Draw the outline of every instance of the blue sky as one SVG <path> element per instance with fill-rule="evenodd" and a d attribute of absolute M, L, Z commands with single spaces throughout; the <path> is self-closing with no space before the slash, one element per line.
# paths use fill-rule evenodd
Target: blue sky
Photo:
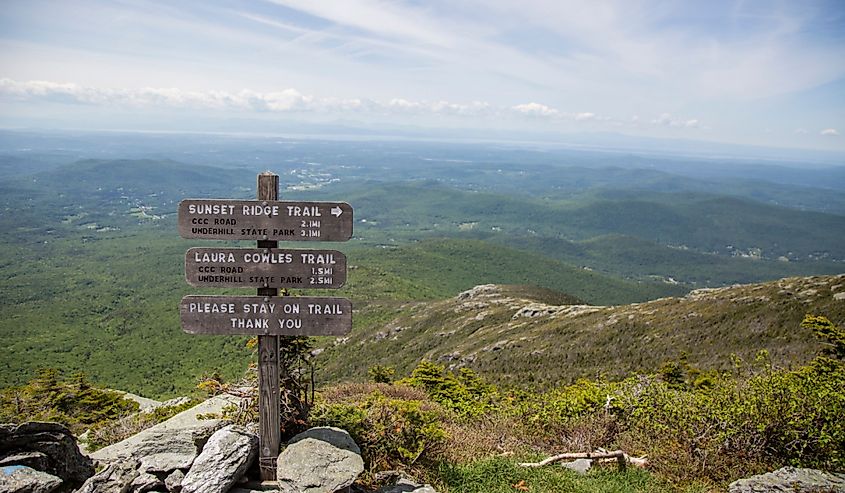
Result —
<path fill-rule="evenodd" d="M 448 1 L 310 0 L 160 2 L 141 0 L 112 1 L 72 1 L 4 0 L 0 9 L 0 127 L 48 126 L 78 128 L 205 130 L 219 128 L 255 131 L 278 122 L 340 123 L 374 128 L 392 126 L 481 131 L 558 133 L 615 132 L 638 136 L 845 151 L 845 1 L 746 1 L 452 0 Z"/>

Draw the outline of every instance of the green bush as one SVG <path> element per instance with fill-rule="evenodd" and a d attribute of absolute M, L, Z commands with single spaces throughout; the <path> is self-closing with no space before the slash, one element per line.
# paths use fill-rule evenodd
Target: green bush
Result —
<path fill-rule="evenodd" d="M 511 411 L 528 418 L 531 422 L 544 425 L 565 424 L 603 409 L 608 397 L 613 393 L 613 385 L 603 382 L 595 382 L 580 378 L 576 383 L 560 388 L 554 389 L 543 394 L 538 399 L 536 394 L 524 393 L 518 405 Z"/>
<path fill-rule="evenodd" d="M 418 364 L 409 377 L 399 382 L 400 383 L 423 389 L 433 400 L 456 413 L 461 417 L 477 417 L 485 414 L 495 409 L 497 405 L 498 392 L 495 386 L 487 384 L 473 371 L 467 368 L 460 368 L 457 374 L 446 370 L 443 366 L 424 360 Z"/>
<path fill-rule="evenodd" d="M 823 351 L 824 355 L 832 356 L 837 359 L 841 360 L 845 359 L 845 329 L 837 326 L 826 317 L 807 314 L 801 323 L 801 327 L 812 330 L 815 335 L 825 341 L 826 347 Z"/>
<path fill-rule="evenodd" d="M 424 401 L 389 398 L 376 389 L 361 402 L 330 403 L 319 401 L 312 409 L 310 420 L 311 426 L 334 426 L 347 430 L 360 448 L 370 470 L 408 468 L 419 463 L 432 463 L 437 460 L 447 436 L 442 425 L 446 413 L 434 403 Z"/>
<path fill-rule="evenodd" d="M 685 480 L 703 477 L 722 482 L 776 467 L 788 465 L 835 470 L 845 469 L 845 419 L 844 365 L 832 360 L 817 360 L 813 365 L 794 371 L 769 369 L 744 381 L 724 375 L 710 387 L 690 390 L 673 388 L 669 383 L 655 380 L 638 389 L 636 396 L 627 400 L 624 442 L 648 454 L 656 468 L 676 480 Z"/>
<path fill-rule="evenodd" d="M 378 365 L 374 365 L 368 369 L 368 373 L 370 380 L 374 383 L 383 383 L 387 384 L 391 383 L 393 378 L 395 374 L 395 370 L 393 367 Z"/>
<path fill-rule="evenodd" d="M 77 373 L 66 379 L 56 369 L 41 369 L 33 379 L 23 386 L 7 388 L 0 391 L 0 422 L 49 421 L 56 422 L 66 425 L 75 433 L 80 433 L 89 427 L 137 411 L 139 406 L 136 402 L 124 399 L 122 393 L 96 388 L 90 384 L 83 373 Z"/>
<path fill-rule="evenodd" d="M 707 385 L 696 383 L 703 375 L 681 361 L 673 378 L 667 379 L 664 371 L 652 376 L 634 376 L 620 382 L 582 380 L 544 393 L 521 391 L 501 392 L 467 369 L 454 374 L 431 362 L 423 362 L 402 382 L 415 386 L 362 384 L 339 387 L 323 394 L 332 396 L 330 402 L 319 402 L 312 414 L 311 423 L 346 428 L 360 445 L 372 469 L 424 467 L 426 477 L 436 477 L 436 461 L 450 458 L 459 466 L 475 459 L 503 453 L 541 452 L 550 455 L 566 451 L 591 451 L 597 448 L 621 448 L 631 455 L 647 455 L 652 468 L 666 479 L 689 485 L 702 482 L 720 486 L 739 478 L 787 465 L 835 470 L 845 470 L 845 464 L 845 362 L 823 356 L 797 370 L 773 369 L 762 352 L 755 363 L 721 374 L 707 373 Z"/>

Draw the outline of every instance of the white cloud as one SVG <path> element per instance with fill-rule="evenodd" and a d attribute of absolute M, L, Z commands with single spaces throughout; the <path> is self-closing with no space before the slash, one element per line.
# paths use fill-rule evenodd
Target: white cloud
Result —
<path fill-rule="evenodd" d="M 794 130 L 794 133 L 797 135 L 804 135 L 808 134 L 808 131 L 806 129 L 802 128 L 798 128 Z"/>
<path fill-rule="evenodd" d="M 485 101 L 456 102 L 445 100 L 428 101 L 403 98 L 385 99 L 322 97 L 304 93 L 294 88 L 262 92 L 249 90 L 231 91 L 192 91 L 175 88 L 102 88 L 47 81 L 18 81 L 3 77 L 0 81 L 0 98 L 14 101 L 122 107 L 138 109 L 184 109 L 214 111 L 271 113 L 307 113 L 328 115 L 363 114 L 386 116 L 439 116 L 469 118 L 533 118 L 560 124 L 570 123 L 621 126 L 643 126 L 652 125 L 681 128 L 700 128 L 699 119 L 680 119 L 666 112 L 650 122 L 637 117 L 620 119 L 588 111 L 568 112 L 539 102 L 530 102 L 506 107 L 493 105 Z"/>
<path fill-rule="evenodd" d="M 520 116 L 528 116 L 560 121 L 591 122 L 606 122 L 617 125 L 623 123 L 611 117 L 598 115 L 593 112 L 578 112 L 574 113 L 562 111 L 556 108 L 539 103 L 533 102 L 521 104 L 510 107 L 511 111 Z"/>
<path fill-rule="evenodd" d="M 651 120 L 652 124 L 660 126 L 672 127 L 695 128 L 700 128 L 700 120 L 693 118 L 689 119 L 677 118 L 673 117 L 670 113 L 663 113 L 655 119 Z"/>
<path fill-rule="evenodd" d="M 514 105 L 511 109 L 519 113 L 532 116 L 553 117 L 559 116 L 561 114 L 559 110 L 536 102 L 525 103 L 527 104 Z"/>
<path fill-rule="evenodd" d="M 169 108 L 207 110 L 225 110 L 282 113 L 308 112 L 329 113 L 364 113 L 468 116 L 480 116 L 500 111 L 486 102 L 474 101 L 467 103 L 458 103 L 442 100 L 431 102 L 396 98 L 386 101 L 378 101 L 362 98 L 319 97 L 302 93 L 294 88 L 265 92 L 242 90 L 237 92 L 215 91 L 187 91 L 175 88 L 159 88 L 121 89 L 86 87 L 71 83 L 59 83 L 47 81 L 20 81 L 4 78 L 0 80 L 0 97 L 20 101 L 46 101 L 55 103 L 112 106 L 124 106 L 136 108 Z M 540 113 L 553 114 L 558 112 L 537 104 L 537 108 L 546 108 Z M 531 104 L 522 106 L 535 108 Z"/>
<path fill-rule="evenodd" d="M 828 128 L 821 131 L 820 134 L 824 136 L 838 136 L 840 135 L 838 131 L 836 129 L 832 128 Z"/>

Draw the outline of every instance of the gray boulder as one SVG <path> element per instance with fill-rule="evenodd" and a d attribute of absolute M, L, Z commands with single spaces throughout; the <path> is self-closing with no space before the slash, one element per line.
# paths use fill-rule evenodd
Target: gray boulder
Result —
<path fill-rule="evenodd" d="M 183 472 L 177 469 L 168 475 L 165 480 L 165 486 L 168 491 L 172 493 L 179 493 L 182 488 L 181 484 L 185 476 Z"/>
<path fill-rule="evenodd" d="M 349 434 L 349 433 L 342 429 L 334 427 L 314 427 L 296 435 L 288 441 L 288 446 L 305 439 L 310 438 L 326 442 L 338 448 L 352 452 L 359 455 L 361 454 L 361 450 Z"/>
<path fill-rule="evenodd" d="M 68 490 L 78 487 L 95 473 L 91 460 L 81 454 L 74 437 L 66 427 L 58 423 L 29 422 L 21 424 L 0 424 L 0 458 L 18 457 L 19 465 L 29 465 L 59 478 L 63 481 L 61 490 Z"/>
<path fill-rule="evenodd" d="M 63 482 L 60 478 L 44 472 L 36 470 L 26 466 L 5 466 L 0 468 L 0 493 L 50 493 L 57 489 Z"/>
<path fill-rule="evenodd" d="M 277 479 L 279 488 L 282 493 L 333 493 L 349 486 L 364 471 L 364 464 L 360 454 L 360 450 L 346 431 L 336 428 L 323 427 L 312 429 L 294 437 L 277 459 Z"/>
<path fill-rule="evenodd" d="M 181 483 L 183 493 L 225 493 L 240 479 L 255 459 L 258 451 L 258 437 L 241 426 L 229 425 L 214 433 L 205 445 L 201 453 L 196 459 Z"/>
<path fill-rule="evenodd" d="M 735 481 L 729 485 L 729 493 L 840 493 L 845 492 L 845 475 L 841 474 L 827 473 L 813 469 L 785 467 L 772 472 Z"/>
<path fill-rule="evenodd" d="M 129 492 L 134 480 L 141 474 L 137 471 L 138 462 L 129 460 L 131 461 L 121 461 L 112 463 L 96 475 L 88 479 L 76 493 L 125 493 Z"/>

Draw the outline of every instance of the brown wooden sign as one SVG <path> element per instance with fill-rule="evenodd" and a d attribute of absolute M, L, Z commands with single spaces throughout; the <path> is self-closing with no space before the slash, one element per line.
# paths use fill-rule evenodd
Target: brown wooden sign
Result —
<path fill-rule="evenodd" d="M 187 238 L 235 240 L 304 241 L 346 241 L 351 238 L 353 229 L 353 210 L 349 204 L 341 202 L 315 202 L 207 199 L 185 199 L 180 202 L 178 212 L 178 224 L 180 236 Z"/>
<path fill-rule="evenodd" d="M 347 265 L 345 254 L 335 250 L 263 249 L 211 248 L 192 248 L 187 251 L 185 261 L 185 276 L 189 285 L 200 287 L 236 287 L 291 288 L 303 289 L 314 288 L 341 288 L 346 281 Z"/>
<path fill-rule="evenodd" d="M 180 304 L 180 315 L 183 331 L 192 334 L 311 336 L 335 336 L 350 333 L 352 326 L 352 307 L 349 299 L 329 297 L 272 297 L 250 296 L 212 296 L 190 295 L 184 297 Z"/>

